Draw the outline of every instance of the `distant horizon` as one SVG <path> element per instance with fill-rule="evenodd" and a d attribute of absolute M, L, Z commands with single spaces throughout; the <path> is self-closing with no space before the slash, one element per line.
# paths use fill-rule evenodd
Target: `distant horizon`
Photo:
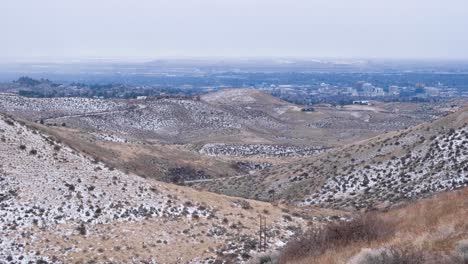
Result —
<path fill-rule="evenodd" d="M 295 62 L 337 62 L 341 61 L 354 62 L 464 62 L 468 63 L 468 58 L 436 57 L 429 58 L 407 57 L 334 57 L 306 56 L 243 56 L 200 56 L 195 55 L 191 56 L 181 56 L 129 57 L 122 56 L 84 57 L 75 57 L 71 56 L 67 57 L 0 57 L 0 64 L 9 63 L 83 63 L 81 62 L 90 63 L 145 63 L 159 61 L 184 61 L 188 62 L 193 61 L 214 62 L 224 60 L 228 62 L 236 62 L 275 61 L 279 61 L 284 60 L 286 65 L 288 60 Z"/>

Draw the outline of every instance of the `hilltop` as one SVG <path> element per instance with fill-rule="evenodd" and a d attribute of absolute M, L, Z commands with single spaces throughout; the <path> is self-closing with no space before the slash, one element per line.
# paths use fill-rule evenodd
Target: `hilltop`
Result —
<path fill-rule="evenodd" d="M 291 109 L 297 108 L 297 106 L 275 97 L 262 91 L 254 89 L 240 88 L 234 89 L 226 89 L 211 93 L 206 94 L 201 96 L 201 100 L 212 104 L 236 106 L 249 106 L 253 108 L 268 110 L 269 112 L 274 113 L 276 112 L 279 115 Z"/>

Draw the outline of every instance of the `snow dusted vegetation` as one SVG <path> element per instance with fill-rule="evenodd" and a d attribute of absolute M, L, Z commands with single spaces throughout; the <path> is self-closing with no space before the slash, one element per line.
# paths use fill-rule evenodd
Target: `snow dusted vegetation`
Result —
<path fill-rule="evenodd" d="M 126 139 L 115 135 L 102 133 L 93 133 L 94 136 L 102 140 L 107 141 L 119 143 L 124 143 L 128 141 Z"/>
<path fill-rule="evenodd" d="M 5 140 L 2 144 L 1 158 L 3 163 L 1 170 L 1 225 L 10 227 L 11 231 L 2 234 L 2 243 L 0 256 L 22 252 L 27 245 L 17 244 L 25 238 L 20 236 L 20 231 L 33 227 L 56 230 L 63 224 L 67 224 L 71 230 L 63 230 L 66 234 L 80 228 L 83 224 L 92 225 L 109 223 L 115 221 L 136 221 L 151 217 L 172 217 L 182 215 L 185 209 L 188 218 L 197 208 L 193 206 L 187 207 L 171 204 L 170 199 L 159 191 L 160 186 L 153 185 L 138 177 L 126 175 L 118 171 L 109 169 L 82 156 L 70 149 L 55 143 L 50 139 L 17 124 L 9 125 L 2 121 L 2 136 Z M 201 217 L 206 217 L 211 212 L 208 208 L 199 213 Z M 26 237 L 34 241 L 35 237 L 31 235 Z M 8 150 L 17 152 L 14 156 Z M 16 135 L 13 139 L 8 135 Z"/>
<path fill-rule="evenodd" d="M 270 216 L 269 223 L 272 232 L 267 241 L 273 246 L 283 244 L 293 233 L 283 226 L 301 226 L 302 219 L 290 216 L 283 218 L 284 213 L 269 204 L 217 196 L 213 194 L 201 193 L 185 188 L 161 183 L 118 171 L 79 153 L 37 130 L 28 127 L 7 117 L 0 116 L 0 259 L 13 263 L 45 262 L 68 263 L 95 261 L 100 262 L 139 263 L 144 261 L 152 263 L 173 263 L 179 261 L 186 263 L 211 263 L 217 258 L 234 258 L 238 262 L 246 261 L 256 250 L 257 213 L 267 212 Z M 243 206 L 233 211 L 238 203 Z"/>
<path fill-rule="evenodd" d="M 36 112 L 48 117 L 85 114 L 118 110 L 126 106 L 126 103 L 108 100 L 84 98 L 31 98 L 18 96 L 4 95 L 0 95 L 0 111 L 5 112 L 29 113 L 28 114 Z"/>
<path fill-rule="evenodd" d="M 394 156 L 389 160 L 366 166 L 358 170 L 349 167 L 348 173 L 329 178 L 320 191 L 306 198 L 304 204 L 325 204 L 340 207 L 352 206 L 359 208 L 366 207 L 371 204 L 385 202 L 390 203 L 407 198 L 417 197 L 427 193 L 432 193 L 456 189 L 468 185 L 468 126 L 455 130 L 450 130 L 449 133 L 440 135 L 433 138 L 430 144 L 422 144 L 415 147 L 406 155 L 399 158 Z M 426 141 L 422 136 L 419 141 Z"/>
<path fill-rule="evenodd" d="M 328 148 L 322 147 L 309 147 L 289 146 L 277 145 L 255 144 L 245 144 L 239 145 L 219 143 L 215 144 L 206 144 L 198 151 L 202 154 L 213 156 L 251 156 L 255 155 L 262 156 L 288 157 L 293 156 L 307 156 L 316 155 L 325 151 Z"/>
<path fill-rule="evenodd" d="M 218 103 L 221 102 L 225 102 L 246 103 L 251 103 L 256 101 L 256 99 L 253 94 L 246 93 L 246 89 L 232 89 L 228 90 L 224 90 L 219 92 L 213 93 L 206 95 L 203 96 L 203 99 L 208 102 Z"/>
<path fill-rule="evenodd" d="M 197 97 L 148 97 L 143 100 L 74 98 L 31 98 L 8 94 L 0 94 L 0 111 L 14 115 L 30 121 L 40 121 L 49 126 L 63 126 L 88 132 L 96 132 L 123 136 L 127 138 L 159 140 L 168 143 L 213 143 L 291 145 L 314 147 L 323 145 L 334 147 L 343 143 L 372 136 L 385 131 L 390 131 L 417 125 L 443 113 L 435 110 L 426 114 L 418 108 L 405 111 L 392 111 L 409 107 L 402 104 L 391 106 L 388 110 L 379 107 L 353 108 L 318 107 L 316 111 L 308 112 L 301 111 L 302 106 L 292 104 L 255 89 L 227 89 Z M 427 117 L 431 113 L 432 118 Z"/>
<path fill-rule="evenodd" d="M 213 104 L 209 101 L 197 100 L 193 98 L 184 98 L 151 99 L 135 102 L 128 100 L 107 100 L 83 98 L 29 98 L 11 95 L 0 95 L 0 111 L 11 113 L 35 121 L 42 119 L 47 125 L 64 125 L 75 128 L 104 131 L 110 134 L 133 135 L 137 137 L 155 137 L 167 140 L 178 141 L 189 141 L 193 139 L 206 139 L 207 135 L 220 136 L 230 136 L 239 134 L 243 131 L 253 129 L 263 131 L 278 131 L 289 128 L 283 121 L 277 120 L 268 113 L 268 109 L 254 109 L 249 106 L 238 105 L 235 101 L 225 105 Z M 241 90 L 236 93 L 248 96 L 251 91 Z M 250 103 L 255 105 L 255 101 Z M 280 106 L 284 107 L 284 103 Z"/>
<path fill-rule="evenodd" d="M 159 99 L 161 100 L 147 101 L 146 104 L 136 108 L 130 108 L 126 111 L 122 112 L 110 112 L 104 115 L 99 115 L 67 118 L 64 122 L 73 126 L 89 128 L 126 135 L 149 136 L 157 136 L 173 138 L 184 137 L 192 135 L 200 135 L 215 131 L 227 133 L 227 131 L 240 128 L 239 124 L 235 122 L 233 116 L 225 112 L 221 111 L 201 102 L 193 100 L 169 99 Z"/>

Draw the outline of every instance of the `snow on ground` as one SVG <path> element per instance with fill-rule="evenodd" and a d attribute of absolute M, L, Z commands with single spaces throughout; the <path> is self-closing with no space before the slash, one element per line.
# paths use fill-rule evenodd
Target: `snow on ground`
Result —
<path fill-rule="evenodd" d="M 211 102 L 215 102 L 215 103 L 231 101 L 231 102 L 248 103 L 253 103 L 257 100 L 252 96 L 252 92 L 256 90 L 248 89 L 227 89 L 221 91 L 209 94 L 202 97 L 204 101 Z"/>
<path fill-rule="evenodd" d="M 155 182 L 149 182 L 139 177 L 132 175 L 127 175 L 89 159 L 41 134 L 15 123 L 11 126 L 3 120 L 0 122 L 2 143 L 0 145 L 0 159 L 2 163 L 0 169 L 0 226 L 9 228 L 0 230 L 1 236 L 0 258 L 4 259 L 15 252 L 22 252 L 23 247 L 15 242 L 20 238 L 21 230 L 28 230 L 33 226 L 40 228 L 55 229 L 58 225 L 67 223 L 78 228 L 82 222 L 92 225 L 103 224 L 118 221 L 138 221 L 151 217 L 171 217 L 185 215 L 189 216 L 198 209 L 195 203 L 191 206 L 171 204 L 170 200 Z M 208 208 L 199 213 L 199 217 L 207 217 L 210 212 Z"/>
<path fill-rule="evenodd" d="M 348 206 L 362 208 L 370 204 L 390 202 L 406 198 L 418 197 L 424 194 L 456 189 L 468 185 L 468 127 L 463 127 L 440 135 L 431 140 L 431 144 L 420 144 L 404 157 L 394 157 L 386 161 L 350 170 L 348 173 L 329 178 L 319 192 L 313 194 L 306 198 L 302 204 L 331 205 L 343 207 Z M 417 138 L 414 134 L 402 138 L 398 144 L 405 145 L 418 141 L 422 142 L 423 138 Z M 396 146 L 385 146 L 380 149 L 381 154 L 392 151 Z"/>
<path fill-rule="evenodd" d="M 102 140 L 119 143 L 126 143 L 127 141 L 126 139 L 115 135 L 102 133 L 92 133 L 93 135 Z"/>
<path fill-rule="evenodd" d="M 50 137 L 6 117 L 0 117 L 0 259 L 11 260 L 12 263 L 24 263 L 41 261 L 64 262 L 60 259 L 74 259 L 78 256 L 92 259 L 101 255 L 105 251 L 116 251 L 121 247 L 134 255 L 121 255 L 111 252 L 109 256 L 116 261 L 120 258 L 133 259 L 133 264 L 143 261 L 156 262 L 158 257 L 170 259 L 172 263 L 179 250 L 189 252 L 194 259 L 191 263 L 199 263 L 214 259 L 219 253 L 233 251 L 241 261 L 245 261 L 245 253 L 252 253 L 256 248 L 245 248 L 244 244 L 255 242 L 256 213 L 251 209 L 238 208 L 220 212 L 219 203 L 229 198 L 217 199 L 216 205 L 198 201 L 200 194 L 186 196 L 193 190 L 177 191 L 165 184 L 121 172 L 108 167 L 92 158 L 84 156 Z M 292 235 L 282 228 L 285 220 L 279 217 L 270 221 L 270 228 L 275 232 L 268 240 L 271 245 L 280 245 Z M 143 243 L 145 251 L 141 253 L 131 246 L 132 243 Z M 171 243 L 176 243 L 174 251 L 167 251 L 161 256 L 161 247 L 171 247 Z M 204 242 L 221 248 L 211 251 L 203 248 Z M 289 224 L 302 223 L 300 219 L 293 217 Z M 224 226 L 225 232 L 216 232 L 216 226 Z M 83 247 L 88 247 L 94 251 L 83 254 Z M 211 256 L 204 260 L 194 256 Z M 230 218 L 229 225 L 225 224 L 225 218 Z M 234 215 L 251 215 L 239 218 Z M 130 244 L 128 239 L 138 239 Z M 186 197 L 180 201 L 179 195 Z M 159 230 L 155 232 L 147 232 L 151 230 Z M 145 232 L 145 226 L 150 229 Z M 193 252 L 192 247 L 198 250 Z"/>
<path fill-rule="evenodd" d="M 307 156 L 316 155 L 324 152 L 328 148 L 322 147 L 306 147 L 292 146 L 278 145 L 256 144 L 235 144 L 213 143 L 209 143 L 211 144 L 206 144 L 201 148 L 199 152 L 206 155 L 213 156 L 240 156 L 238 157 L 255 155 L 264 156 L 275 156 L 279 157 L 300 156 Z"/>
<path fill-rule="evenodd" d="M 10 96 L 0 95 L 0 100 L 2 103 L 0 106 L 0 111 L 17 112 L 21 112 L 25 111 L 30 112 L 39 112 L 64 115 L 69 114 L 81 114 L 117 110 L 126 106 L 126 103 L 107 100 L 84 98 L 76 98 L 72 97 L 66 98 L 32 98 L 17 96 Z"/>

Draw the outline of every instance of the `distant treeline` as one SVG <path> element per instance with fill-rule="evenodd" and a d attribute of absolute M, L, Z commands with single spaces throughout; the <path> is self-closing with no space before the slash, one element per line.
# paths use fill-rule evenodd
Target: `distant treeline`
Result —
<path fill-rule="evenodd" d="M 202 94 L 202 90 L 194 88 L 159 87 L 147 86 L 136 86 L 117 84 L 86 84 L 74 82 L 69 84 L 61 84 L 55 83 L 47 79 L 35 79 L 24 76 L 12 82 L 21 86 L 18 91 L 19 95 L 27 97 L 40 98 L 67 97 L 84 97 L 115 98 L 129 99 L 136 98 L 139 96 L 149 96 L 153 97 L 170 96 L 194 96 Z"/>

